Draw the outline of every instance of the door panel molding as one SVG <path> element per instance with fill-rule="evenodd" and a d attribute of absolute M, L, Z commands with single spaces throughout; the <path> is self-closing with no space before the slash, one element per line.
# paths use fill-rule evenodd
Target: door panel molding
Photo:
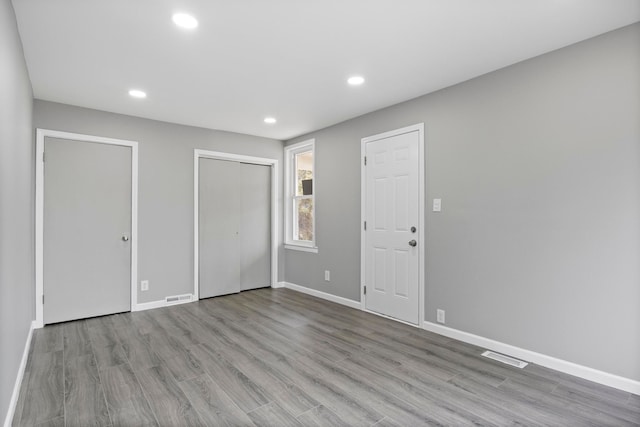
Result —
<path fill-rule="evenodd" d="M 194 242 L 194 277 L 193 300 L 199 300 L 199 192 L 199 159 L 203 158 L 232 161 L 244 163 L 248 163 L 260 165 L 271 166 L 271 287 L 278 287 L 278 209 L 277 202 L 279 197 L 277 184 L 279 173 L 279 165 L 277 159 L 249 156 L 231 153 L 194 149 Z"/>
<path fill-rule="evenodd" d="M 371 311 L 366 308 L 366 296 L 365 292 L 366 280 L 366 238 L 365 225 L 367 209 L 366 202 L 366 162 L 374 162 L 376 159 L 366 159 L 366 153 L 367 143 L 398 136 L 413 132 L 418 132 L 418 232 L 416 237 L 418 253 L 418 282 L 419 316 L 418 324 L 408 323 L 402 320 L 393 318 L 392 319 L 418 327 L 421 327 L 425 319 L 425 211 L 426 189 L 425 171 L 426 159 L 425 154 L 424 123 L 421 123 L 366 137 L 361 139 L 361 229 L 361 263 L 360 267 L 361 293 L 360 299 L 361 303 L 361 310 L 385 317 L 390 317 L 380 313 Z M 376 227 L 370 219 L 367 228 Z M 373 287 L 373 282 L 367 285 Z"/>
<path fill-rule="evenodd" d="M 137 275 L 138 263 L 137 259 L 138 243 L 138 141 L 125 140 L 38 128 L 36 132 L 36 155 L 35 160 L 36 178 L 35 211 L 35 278 L 36 284 L 35 301 L 36 313 L 35 328 L 41 328 L 44 324 L 43 289 L 44 251 L 44 163 L 45 141 L 47 137 L 73 140 L 86 143 L 96 143 L 125 146 L 131 148 L 131 234 L 130 238 L 131 246 L 131 275 L 130 279 L 131 295 L 131 311 L 137 311 Z"/>

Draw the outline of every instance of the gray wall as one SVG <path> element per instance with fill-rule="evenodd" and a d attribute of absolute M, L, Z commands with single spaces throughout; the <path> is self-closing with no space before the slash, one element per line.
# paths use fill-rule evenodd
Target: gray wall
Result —
<path fill-rule="evenodd" d="M 359 300 L 360 138 L 424 121 L 426 130 L 427 181 L 426 320 L 434 323 L 436 308 L 446 309 L 447 326 L 640 381 L 640 24 L 636 24 L 509 67 L 466 82 L 287 142 L 293 143 L 312 137 L 316 138 L 317 239 L 319 254 L 286 251 L 284 280 L 347 298 Z M 427 210 L 433 198 L 442 198 L 443 211 L 437 214 Z M 331 270 L 332 282 L 324 282 L 322 271 Z"/>
<path fill-rule="evenodd" d="M 34 118 L 36 127 L 71 132 L 138 141 L 139 145 L 138 280 L 149 280 L 149 290 L 145 292 L 138 291 L 138 303 L 160 300 L 169 295 L 192 293 L 193 286 L 193 149 L 203 149 L 278 159 L 282 168 L 283 145 L 280 141 L 232 133 L 179 125 L 37 100 L 34 104 Z"/>
<path fill-rule="evenodd" d="M 0 7 L 0 292 L 0 423 L 5 419 L 29 329 L 34 316 L 34 239 L 33 216 L 34 197 L 33 188 L 34 176 L 32 114 L 32 91 L 12 6 L 10 0 L 0 0 Z"/>

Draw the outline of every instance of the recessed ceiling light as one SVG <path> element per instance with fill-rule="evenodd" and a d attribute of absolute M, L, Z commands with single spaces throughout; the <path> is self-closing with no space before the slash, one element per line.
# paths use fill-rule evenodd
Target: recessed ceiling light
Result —
<path fill-rule="evenodd" d="M 195 29 L 198 25 L 198 21 L 192 16 L 188 14 L 184 13 L 177 13 L 172 16 L 173 22 L 178 26 L 187 29 Z"/>
<path fill-rule="evenodd" d="M 131 89 L 133 90 L 129 90 L 129 95 L 135 98 L 146 98 L 147 94 L 143 91 L 135 89 Z"/>
<path fill-rule="evenodd" d="M 266 117 L 264 120 L 265 123 L 270 124 L 274 124 L 278 121 L 273 117 Z"/>
<path fill-rule="evenodd" d="M 349 85 L 356 86 L 363 84 L 365 80 L 362 76 L 351 76 L 347 81 Z"/>

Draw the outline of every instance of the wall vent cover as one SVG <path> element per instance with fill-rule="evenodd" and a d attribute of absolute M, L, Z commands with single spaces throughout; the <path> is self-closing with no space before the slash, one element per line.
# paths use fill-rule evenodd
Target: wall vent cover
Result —
<path fill-rule="evenodd" d="M 510 365 L 521 369 L 528 365 L 528 363 L 508 356 L 504 355 L 491 351 L 486 351 L 481 355 L 488 358 Z"/>
<path fill-rule="evenodd" d="M 166 297 L 166 304 L 168 305 L 189 302 L 193 299 L 191 294 L 184 294 L 182 295 L 170 296 Z"/>

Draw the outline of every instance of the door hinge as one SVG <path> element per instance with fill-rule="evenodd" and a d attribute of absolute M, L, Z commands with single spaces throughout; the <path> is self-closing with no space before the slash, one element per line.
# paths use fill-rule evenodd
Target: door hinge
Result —
<path fill-rule="evenodd" d="M 42 304 L 44 305 L 45 298 L 43 293 L 42 298 Z"/>
<path fill-rule="evenodd" d="M 367 228 L 367 223 L 368 222 L 364 221 L 364 228 L 365 232 Z"/>
<path fill-rule="evenodd" d="M 46 161 L 45 160 L 45 153 L 43 150 L 42 157 L 42 162 Z"/>
<path fill-rule="evenodd" d="M 364 156 L 364 164 L 366 167 L 367 163 L 367 158 L 368 157 Z"/>
<path fill-rule="evenodd" d="M 364 295 L 366 295 L 366 284 L 364 287 Z"/>

